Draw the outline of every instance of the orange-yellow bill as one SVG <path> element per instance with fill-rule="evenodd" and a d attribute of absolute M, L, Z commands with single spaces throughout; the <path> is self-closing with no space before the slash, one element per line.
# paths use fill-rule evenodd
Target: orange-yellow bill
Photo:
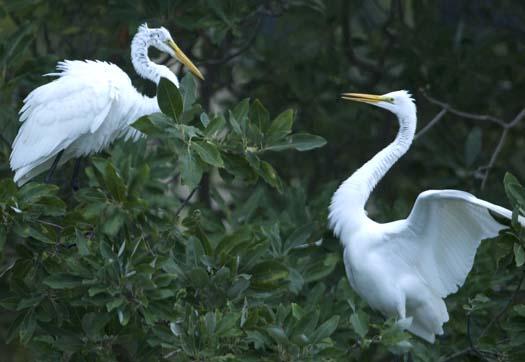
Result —
<path fill-rule="evenodd" d="M 370 103 L 376 103 L 382 101 L 387 101 L 386 97 L 379 95 L 366 94 L 358 93 L 343 93 L 342 95 L 342 99 L 361 102 Z"/>
<path fill-rule="evenodd" d="M 170 40 L 169 43 L 170 46 L 174 51 L 179 61 L 184 65 L 195 75 L 202 80 L 204 80 L 204 78 L 201 72 L 200 71 L 191 61 L 178 46 L 174 41 Z"/>

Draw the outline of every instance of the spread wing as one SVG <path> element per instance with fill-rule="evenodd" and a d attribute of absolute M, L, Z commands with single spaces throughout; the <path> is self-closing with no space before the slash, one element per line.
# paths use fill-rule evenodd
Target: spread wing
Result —
<path fill-rule="evenodd" d="M 401 222 L 388 236 L 390 240 L 392 251 L 404 258 L 409 265 L 413 265 L 419 274 L 434 291 L 441 297 L 454 293 L 462 285 L 472 267 L 476 252 L 481 240 L 497 236 L 499 231 L 506 227 L 499 223 L 490 215 L 489 210 L 500 217 L 511 219 L 512 212 L 504 208 L 479 199 L 469 193 L 453 190 L 431 190 L 421 193 L 418 197 L 409 217 Z M 525 224 L 524 219 L 520 217 L 520 223 Z"/>
<path fill-rule="evenodd" d="M 108 63 L 96 61 L 65 61 L 60 63 L 57 68 L 59 72 L 48 75 L 59 76 L 55 80 L 39 87 L 28 95 L 20 112 L 20 119 L 23 123 L 13 143 L 13 148 L 10 159 L 11 168 L 15 171 L 15 181 L 19 181 L 27 172 L 51 159 L 61 150 L 66 148 L 82 135 L 96 132 L 108 118 L 108 115 L 118 107 L 120 102 L 125 100 L 127 94 L 138 94 L 133 87 L 129 78 L 122 70 L 115 65 Z"/>

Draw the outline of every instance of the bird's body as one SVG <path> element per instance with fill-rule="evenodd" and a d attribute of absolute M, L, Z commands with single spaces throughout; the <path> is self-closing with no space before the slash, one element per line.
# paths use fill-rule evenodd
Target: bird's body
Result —
<path fill-rule="evenodd" d="M 344 249 L 344 259 L 347 275 L 352 288 L 375 309 L 386 315 L 402 319 L 411 317 L 411 324 L 408 330 L 430 342 L 434 342 L 435 335 L 444 333 L 442 326 L 449 318 L 443 298 L 456 291 L 464 282 L 473 265 L 475 254 L 481 240 L 496 236 L 503 227 L 490 215 L 489 211 L 504 218 L 511 219 L 511 212 L 501 207 L 479 199 L 468 193 L 455 190 L 429 190 L 420 194 L 408 218 L 384 224 L 370 220 L 365 211 L 365 205 L 375 186 L 391 167 L 410 147 L 416 127 L 416 108 L 409 94 L 403 90 L 382 96 L 371 96 L 359 94 L 350 94 L 345 98 L 377 105 L 390 110 L 398 116 L 400 127 L 396 140 L 359 169 L 341 185 L 332 198 L 329 220 L 334 233 L 341 239 Z"/>
<path fill-rule="evenodd" d="M 131 127 L 131 123 L 142 116 L 160 111 L 156 97 L 151 98 L 141 94 L 134 88 L 128 75 L 114 64 L 98 61 L 65 61 L 58 63 L 57 72 L 47 75 L 59 77 L 37 88 L 28 95 L 20 112 L 21 127 L 14 141 L 10 161 L 11 168 L 15 173 L 14 180 L 20 185 L 48 169 L 58 155 L 57 167 L 72 158 L 76 158 L 99 152 L 109 146 L 111 142 L 120 137 L 137 139 L 141 134 Z M 175 44 L 165 28 L 150 29 L 142 25 L 132 41 L 132 61 L 137 73 L 143 77 L 158 83 L 161 77 L 167 78 L 178 86 L 178 79 L 167 67 L 150 62 L 147 52 L 149 47 L 154 46 L 172 55 L 177 56 L 194 71 L 196 69 Z"/>

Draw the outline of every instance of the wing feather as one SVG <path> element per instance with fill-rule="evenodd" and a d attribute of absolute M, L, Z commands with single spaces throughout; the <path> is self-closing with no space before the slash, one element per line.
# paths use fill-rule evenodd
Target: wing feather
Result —
<path fill-rule="evenodd" d="M 57 66 L 58 72 L 50 75 L 60 76 L 53 81 L 37 88 L 28 95 L 20 112 L 20 119 L 23 123 L 13 143 L 13 149 L 10 159 L 11 168 L 16 171 L 15 182 L 37 165 L 48 160 L 83 135 L 96 132 L 104 123 L 114 107 L 118 106 L 119 99 L 132 97 L 118 97 L 122 93 L 135 95 L 136 91 L 132 86 L 129 77 L 115 65 L 109 63 L 94 61 L 64 61 Z"/>
<path fill-rule="evenodd" d="M 473 265 L 476 252 L 481 240 L 497 236 L 499 231 L 506 227 L 499 223 L 490 215 L 489 210 L 502 217 L 510 219 L 512 215 L 510 211 L 504 208 L 479 199 L 469 193 L 453 190 L 432 190 L 421 193 L 418 197 L 409 217 L 396 226 L 396 230 L 389 234 L 392 250 L 405 259 L 408 264 L 414 266 L 419 274 L 436 294 L 443 297 L 455 292 L 464 282 Z M 520 218 L 520 223 L 525 224 L 524 219 Z"/>

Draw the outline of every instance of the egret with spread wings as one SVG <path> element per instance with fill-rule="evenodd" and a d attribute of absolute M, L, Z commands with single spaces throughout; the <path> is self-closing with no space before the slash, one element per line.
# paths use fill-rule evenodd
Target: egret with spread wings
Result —
<path fill-rule="evenodd" d="M 70 159 L 78 158 L 75 170 L 78 174 L 78 160 L 83 156 L 98 152 L 105 148 L 118 137 L 137 139 L 141 134 L 129 125 L 142 116 L 160 111 L 156 97 L 151 98 L 141 94 L 134 88 L 129 77 L 116 65 L 100 61 L 73 61 L 65 60 L 57 65 L 58 72 L 49 74 L 58 78 L 32 91 L 25 99 L 20 112 L 21 127 L 13 143 L 10 159 L 11 169 L 15 172 L 14 181 L 20 185 L 50 168 L 47 178 L 49 180 L 55 168 Z M 149 28 L 145 24 L 140 26 L 131 43 L 131 59 L 136 72 L 142 77 L 158 84 L 161 78 L 166 78 L 178 86 L 179 82 L 176 76 L 168 67 L 154 63 L 148 58 L 148 48 L 152 46 L 176 58 L 194 74 L 203 80 L 202 74 L 175 43 L 170 34 L 165 28 Z"/>
<path fill-rule="evenodd" d="M 366 216 L 365 205 L 375 186 L 400 157 L 407 152 L 414 137 L 417 122 L 415 102 L 407 91 L 396 91 L 381 96 L 355 93 L 342 94 L 344 99 L 371 104 L 388 110 L 398 116 L 399 130 L 394 142 L 381 151 L 343 182 L 333 196 L 330 207 L 329 222 L 336 235 L 341 239 L 344 249 L 344 262 L 349 281 L 353 289 L 375 309 L 387 316 L 412 319 L 409 331 L 431 343 L 435 341 L 435 335 L 443 334 L 443 325 L 449 318 L 444 298 L 462 286 L 473 265 L 476 252 L 481 240 L 497 236 L 499 231 L 505 227 L 496 221 L 490 213 L 509 219 L 513 216 L 509 210 L 477 198 L 469 193 L 455 190 L 431 190 L 420 193 L 408 218 L 388 223 L 377 223 Z M 524 220 L 520 216 L 519 222 L 524 225 Z"/>

